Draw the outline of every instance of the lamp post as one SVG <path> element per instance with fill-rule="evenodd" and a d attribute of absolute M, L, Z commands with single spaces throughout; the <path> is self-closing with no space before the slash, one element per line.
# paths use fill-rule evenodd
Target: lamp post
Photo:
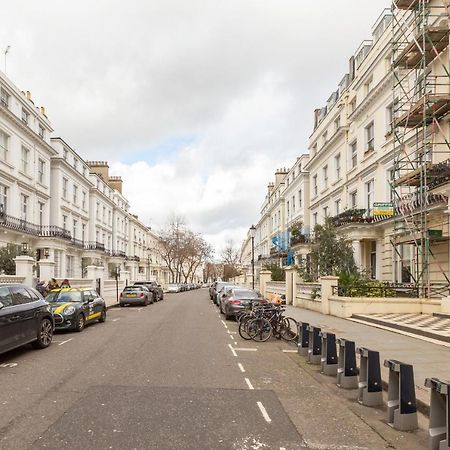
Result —
<path fill-rule="evenodd" d="M 250 228 L 251 246 L 252 251 L 251 255 L 252 273 L 252 289 L 256 288 L 255 287 L 255 283 L 254 279 L 255 277 L 254 264 L 254 240 L 256 232 L 256 228 L 253 224 Z"/>

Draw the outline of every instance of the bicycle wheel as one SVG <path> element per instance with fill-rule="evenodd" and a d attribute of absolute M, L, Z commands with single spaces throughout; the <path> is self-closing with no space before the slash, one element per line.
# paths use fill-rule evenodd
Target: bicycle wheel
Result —
<path fill-rule="evenodd" d="M 253 320 L 253 317 L 248 315 L 241 318 L 238 329 L 239 335 L 245 340 L 251 340 L 251 338 L 248 333 L 247 328 L 248 323 L 252 320 Z"/>
<path fill-rule="evenodd" d="M 252 340 L 260 342 L 264 342 L 268 340 L 272 334 L 272 327 L 270 323 L 267 319 L 263 318 L 257 318 L 250 321 L 247 325 L 247 332 Z"/>
<path fill-rule="evenodd" d="M 283 339 L 287 341 L 292 341 L 296 339 L 298 334 L 297 321 L 294 319 L 290 317 L 283 317 L 282 321 L 280 323 L 278 330 L 281 337 Z"/>

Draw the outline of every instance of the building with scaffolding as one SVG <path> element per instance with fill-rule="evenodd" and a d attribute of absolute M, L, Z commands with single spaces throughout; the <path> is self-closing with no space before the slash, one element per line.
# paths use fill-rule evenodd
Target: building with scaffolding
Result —
<path fill-rule="evenodd" d="M 273 233 L 292 235 L 293 194 L 309 186 L 309 192 L 301 206 L 311 230 L 330 216 L 338 230 L 351 241 L 357 266 L 370 277 L 414 289 L 421 297 L 441 297 L 449 295 L 449 248 L 450 132 L 449 115 L 450 107 L 449 2 L 444 0 L 394 0 L 391 9 L 384 10 L 373 27 L 371 39 L 363 41 L 349 61 L 349 69 L 323 107 L 314 111 L 314 128 L 310 137 L 308 157 L 302 166 L 302 177 L 293 177 L 298 161 L 284 175 L 278 174 L 275 184 L 269 186 L 259 225 L 270 227 L 265 233 L 265 255 Z M 294 247 L 297 262 L 308 250 L 308 230 L 303 228 L 301 245 Z M 283 206 L 281 222 L 277 221 L 276 213 Z M 273 243 L 267 254 L 277 252 Z"/>

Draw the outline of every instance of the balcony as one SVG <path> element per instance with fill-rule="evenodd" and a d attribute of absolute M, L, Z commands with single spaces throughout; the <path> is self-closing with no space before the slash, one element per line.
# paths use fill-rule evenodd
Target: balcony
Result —
<path fill-rule="evenodd" d="M 42 226 L 28 222 L 28 221 L 2 213 L 0 213 L 0 226 L 2 227 L 21 232 L 39 237 L 53 237 L 71 240 L 71 234 L 66 230 L 57 226 Z"/>
<path fill-rule="evenodd" d="M 338 227 L 350 224 L 356 224 L 354 223 L 365 224 L 373 222 L 373 217 L 367 215 L 367 209 L 358 209 L 354 208 L 356 209 L 351 209 L 343 212 L 333 217 L 332 220 L 334 226 Z"/>
<path fill-rule="evenodd" d="M 125 258 L 126 256 L 125 252 L 120 250 L 115 250 L 113 251 L 108 251 L 107 253 L 112 257 L 116 257 Z"/>
<path fill-rule="evenodd" d="M 450 159 L 435 164 L 428 162 L 420 165 L 415 169 L 409 171 L 394 181 L 395 186 L 412 186 L 419 187 L 426 182 L 428 189 L 434 189 L 438 187 L 450 183 Z"/>
<path fill-rule="evenodd" d="M 102 243 L 94 241 L 90 242 L 85 242 L 84 245 L 84 249 L 87 250 L 94 250 L 105 251 L 105 245 Z"/>
<path fill-rule="evenodd" d="M 126 258 L 130 261 L 133 261 L 140 262 L 140 257 L 135 255 L 133 256 L 128 257 Z"/>
<path fill-rule="evenodd" d="M 290 245 L 293 246 L 305 244 L 310 244 L 311 242 L 311 235 L 308 235 L 300 234 L 296 236 L 292 236 L 290 240 Z"/>

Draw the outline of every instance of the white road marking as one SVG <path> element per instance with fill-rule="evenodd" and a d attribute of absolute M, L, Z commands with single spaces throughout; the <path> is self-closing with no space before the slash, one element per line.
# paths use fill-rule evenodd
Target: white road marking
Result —
<path fill-rule="evenodd" d="M 227 330 L 227 333 L 230 334 L 237 334 L 237 332 L 232 332 L 234 331 Z"/>
<path fill-rule="evenodd" d="M 237 357 L 237 353 L 236 353 L 234 348 L 233 348 L 231 344 L 228 344 L 229 347 L 233 355 L 233 356 Z"/>
<path fill-rule="evenodd" d="M 233 341 L 234 339 L 234 338 L 231 334 L 230 337 Z"/>
<path fill-rule="evenodd" d="M 73 338 L 72 338 L 65 340 L 58 344 L 58 346 L 64 345 L 64 344 L 73 340 Z"/>
<path fill-rule="evenodd" d="M 257 406 L 258 406 L 263 416 L 266 421 L 266 422 L 271 423 L 272 420 L 271 419 L 266 410 L 264 406 L 261 402 L 257 402 Z"/>
<path fill-rule="evenodd" d="M 240 363 L 238 363 L 238 366 L 241 372 L 244 373 L 245 373 L 245 370 L 242 364 Z"/>
<path fill-rule="evenodd" d="M 222 323 L 225 327 L 226 325 L 226 324 L 224 320 L 221 320 Z"/>
<path fill-rule="evenodd" d="M 287 450 L 283 447 L 280 447 L 280 450 Z"/>
<path fill-rule="evenodd" d="M 115 318 L 117 319 L 113 319 L 112 322 L 115 322 L 120 320 L 120 318 Z"/>
<path fill-rule="evenodd" d="M 250 390 L 254 390 L 254 388 L 249 379 L 247 378 L 245 378 L 246 383 Z"/>
<path fill-rule="evenodd" d="M 0 364 L 0 368 L 13 368 L 17 366 L 19 364 L 17 363 L 2 363 L 4 364 Z"/>
<path fill-rule="evenodd" d="M 298 353 L 298 350 L 282 350 L 283 353 Z"/>
<path fill-rule="evenodd" d="M 257 351 L 257 349 L 255 348 L 235 348 L 235 350 L 242 351 Z"/>

